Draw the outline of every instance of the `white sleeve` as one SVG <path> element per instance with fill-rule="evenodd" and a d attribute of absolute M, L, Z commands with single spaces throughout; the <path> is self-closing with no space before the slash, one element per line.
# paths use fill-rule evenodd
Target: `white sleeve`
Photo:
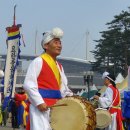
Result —
<path fill-rule="evenodd" d="M 110 107 L 111 103 L 112 105 L 113 97 L 113 92 L 111 88 L 109 87 L 108 87 L 105 92 L 100 98 L 99 96 L 99 103 L 102 108 L 106 108 Z"/>
<path fill-rule="evenodd" d="M 38 89 L 37 77 L 38 77 L 42 67 L 43 62 L 41 57 L 37 57 L 37 58 L 33 60 L 29 66 L 25 79 L 24 84 L 24 86 L 23 86 L 28 95 L 30 101 L 32 105 L 36 106 L 40 104 L 44 103 L 44 101 L 39 92 Z"/>
<path fill-rule="evenodd" d="M 60 72 L 61 78 L 61 87 L 60 92 L 61 90 L 61 95 L 62 97 L 69 96 L 73 96 L 73 92 L 68 88 L 68 81 L 66 75 L 65 75 L 63 67 L 62 66 L 62 71 L 59 66 L 58 64 L 58 68 Z"/>

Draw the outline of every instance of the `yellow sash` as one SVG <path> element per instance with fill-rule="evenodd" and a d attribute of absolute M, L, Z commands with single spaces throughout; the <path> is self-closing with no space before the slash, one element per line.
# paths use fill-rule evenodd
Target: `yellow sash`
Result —
<path fill-rule="evenodd" d="M 23 124 L 25 127 L 27 123 L 27 119 L 26 119 L 28 115 L 28 113 L 25 109 L 24 111 L 23 116 Z"/>
<path fill-rule="evenodd" d="M 53 72 L 57 81 L 59 86 L 61 85 L 61 78 L 60 73 L 55 61 L 54 60 L 51 56 L 46 53 L 42 54 L 41 56 L 47 63 Z"/>
<path fill-rule="evenodd" d="M 27 122 L 26 118 L 28 115 L 28 113 L 25 109 L 27 108 L 27 104 L 23 101 L 22 101 L 21 105 L 22 104 L 24 108 L 23 119 L 23 124 L 25 127 Z"/>
<path fill-rule="evenodd" d="M 24 108 L 26 109 L 27 108 L 27 104 L 23 101 L 21 103 Z"/>

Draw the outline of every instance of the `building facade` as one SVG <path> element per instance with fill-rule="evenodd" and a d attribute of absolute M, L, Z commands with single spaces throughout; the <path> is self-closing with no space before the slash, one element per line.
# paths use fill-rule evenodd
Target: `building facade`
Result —
<path fill-rule="evenodd" d="M 78 59 L 74 58 L 70 58 L 58 57 L 58 61 L 63 65 L 64 69 L 66 75 L 68 80 L 68 84 L 70 88 L 71 89 L 76 92 L 77 91 L 82 89 L 86 89 L 87 86 L 86 85 L 84 81 L 84 72 L 91 71 L 92 71 L 92 67 L 91 63 L 85 60 Z M 20 60 L 19 61 L 19 65 L 17 69 L 17 74 L 16 87 L 22 87 L 24 81 L 28 66 L 30 63 L 35 57 L 36 56 L 30 56 L 22 55 Z M 93 79 L 93 84 L 95 84 L 97 86 L 102 86 L 103 84 L 101 77 L 101 74 L 94 72 Z M 6 55 L 0 55 L 0 69 L 2 69 L 4 70 L 5 65 Z M 92 85 L 91 83 L 90 85 Z"/>

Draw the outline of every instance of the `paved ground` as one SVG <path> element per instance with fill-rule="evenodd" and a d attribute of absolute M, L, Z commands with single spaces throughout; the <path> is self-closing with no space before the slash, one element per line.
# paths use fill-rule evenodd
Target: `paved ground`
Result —
<path fill-rule="evenodd" d="M 14 129 L 8 126 L 4 127 L 0 127 L 0 130 L 21 130 L 19 129 Z"/>
<path fill-rule="evenodd" d="M 22 129 L 18 128 L 20 129 L 16 128 L 18 129 L 15 128 L 15 129 L 11 127 L 11 124 L 9 123 L 8 122 L 7 126 L 3 127 L 5 126 L 0 126 L 0 130 L 24 130 L 26 129 Z"/>

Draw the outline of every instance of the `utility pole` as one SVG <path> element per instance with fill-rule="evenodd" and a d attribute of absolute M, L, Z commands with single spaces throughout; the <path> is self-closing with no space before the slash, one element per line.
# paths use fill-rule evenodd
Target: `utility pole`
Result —
<path fill-rule="evenodd" d="M 37 55 L 37 44 L 36 46 L 37 42 L 37 29 L 35 32 L 35 55 Z"/>
<path fill-rule="evenodd" d="M 89 31 L 86 31 L 86 60 L 88 60 L 88 49 L 89 37 Z"/>

